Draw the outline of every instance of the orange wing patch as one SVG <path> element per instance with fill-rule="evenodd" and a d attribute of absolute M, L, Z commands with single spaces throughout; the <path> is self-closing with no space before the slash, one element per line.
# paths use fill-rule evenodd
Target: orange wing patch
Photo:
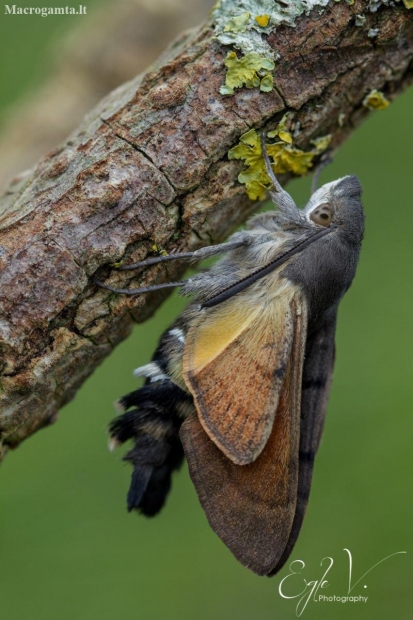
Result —
<path fill-rule="evenodd" d="M 230 460 L 239 465 L 243 465 L 253 462 L 262 451 L 271 432 L 293 339 L 293 319 L 291 309 L 291 301 L 296 291 L 292 284 L 285 293 L 266 305 L 257 305 L 249 311 L 234 298 L 216 308 L 212 308 L 193 325 L 187 334 L 183 364 L 183 376 L 189 390 L 193 395 L 199 419 L 205 431 L 216 445 Z"/>
<path fill-rule="evenodd" d="M 211 527 L 218 535 L 241 563 L 260 575 L 269 574 L 278 563 L 288 542 L 295 512 L 297 491 L 299 446 L 301 384 L 306 335 L 306 307 L 301 308 L 302 314 L 296 314 L 297 310 L 293 303 L 292 311 L 294 326 L 293 341 L 273 427 L 264 449 L 254 462 L 243 466 L 237 465 L 227 458 L 204 431 L 196 415 L 192 415 L 183 423 L 180 434 L 189 466 L 190 474 Z"/>

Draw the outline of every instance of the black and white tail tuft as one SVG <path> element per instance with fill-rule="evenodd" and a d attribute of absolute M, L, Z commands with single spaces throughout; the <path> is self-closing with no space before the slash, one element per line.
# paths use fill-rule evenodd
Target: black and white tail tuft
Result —
<path fill-rule="evenodd" d="M 171 474 L 181 466 L 184 455 L 179 436 L 179 431 L 183 419 L 177 411 L 184 401 L 192 402 L 192 397 L 166 378 L 152 383 L 149 380 L 145 386 L 123 397 L 119 403 L 126 412 L 112 421 L 109 430 L 112 442 L 117 445 L 131 439 L 135 445 L 123 458 L 134 466 L 127 498 L 128 511 L 137 510 L 147 516 L 154 516 L 160 511 L 164 504 L 171 486 Z"/>

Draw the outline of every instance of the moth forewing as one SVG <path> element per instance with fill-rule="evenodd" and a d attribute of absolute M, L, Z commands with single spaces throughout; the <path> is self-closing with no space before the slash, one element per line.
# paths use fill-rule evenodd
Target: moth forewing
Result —
<path fill-rule="evenodd" d="M 280 560 L 288 541 L 295 513 L 298 480 L 299 440 L 301 385 L 307 326 L 307 309 L 305 299 L 299 294 L 290 300 L 290 310 L 293 322 L 293 336 L 275 418 L 268 440 L 262 452 L 254 462 L 243 466 L 237 465 L 227 458 L 205 432 L 197 416 L 193 415 L 187 418 L 181 428 L 180 435 L 188 463 L 191 478 L 195 486 L 202 506 L 212 528 L 241 563 L 259 575 L 269 574 Z"/>
<path fill-rule="evenodd" d="M 259 285 L 267 290 L 265 301 L 258 295 L 254 286 L 239 297 L 235 296 L 214 308 L 201 311 L 199 318 L 193 323 L 187 334 L 183 362 L 183 375 L 189 390 L 193 396 L 199 419 L 206 433 L 228 459 L 239 465 L 244 465 L 255 460 L 263 450 L 272 428 L 294 336 L 295 319 L 292 315 L 292 302 L 299 288 L 273 274 Z"/>

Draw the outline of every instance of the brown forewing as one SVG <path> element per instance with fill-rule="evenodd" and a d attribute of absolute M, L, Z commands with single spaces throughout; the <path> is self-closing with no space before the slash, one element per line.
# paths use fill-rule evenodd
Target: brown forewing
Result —
<path fill-rule="evenodd" d="M 193 395 L 199 419 L 205 431 L 221 451 L 234 463 L 244 465 L 253 462 L 262 451 L 271 432 L 293 340 L 293 318 L 290 304 L 297 290 L 292 285 L 270 305 L 254 307 L 252 297 L 250 304 L 242 304 L 235 298 L 209 311 L 207 315 L 199 318 L 189 331 L 186 341 L 183 365 L 183 375 L 189 390 Z"/>
<path fill-rule="evenodd" d="M 299 307 L 292 301 L 292 313 L 294 321 L 293 342 L 281 392 L 275 421 L 266 446 L 255 462 L 245 465 L 237 465 L 227 458 L 208 436 L 195 415 L 189 417 L 181 426 L 181 438 L 189 465 L 190 474 L 211 527 L 218 535 L 241 563 L 261 576 L 270 573 L 280 560 L 288 540 L 295 512 L 297 490 L 301 381 L 306 332 L 306 310 L 303 303 Z M 261 389 L 258 383 L 256 389 Z"/>

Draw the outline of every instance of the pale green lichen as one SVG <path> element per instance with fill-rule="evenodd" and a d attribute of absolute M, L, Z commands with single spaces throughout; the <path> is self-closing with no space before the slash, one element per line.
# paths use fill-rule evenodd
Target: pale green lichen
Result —
<path fill-rule="evenodd" d="M 293 146 L 291 133 L 286 129 L 287 115 L 285 115 L 279 124 L 276 130 L 268 133 L 268 138 L 278 138 L 277 142 L 270 144 L 266 144 L 267 152 L 272 160 L 272 166 L 275 173 L 280 174 L 291 172 L 298 176 L 305 175 L 313 163 L 313 159 L 328 147 L 331 136 L 325 136 L 311 141 L 315 148 L 306 152 Z M 260 137 L 254 129 L 240 137 L 240 142 L 228 152 L 228 159 L 242 159 L 246 165 L 246 169 L 239 174 L 238 181 L 246 185 L 246 191 L 251 200 L 264 200 L 268 189 L 272 184 L 267 174 L 262 154 Z"/>
<path fill-rule="evenodd" d="M 215 36 L 223 45 L 230 46 L 239 53 L 236 57 L 227 55 L 225 63 L 228 69 L 228 73 L 225 84 L 220 90 L 221 94 L 232 95 L 235 88 L 246 87 L 259 87 L 264 93 L 273 90 L 273 78 L 271 74 L 277 55 L 262 35 L 268 34 L 281 24 L 293 26 L 297 17 L 304 13 L 308 14 L 314 7 L 326 7 L 330 0 L 292 0 L 288 3 L 277 3 L 272 0 L 240 0 L 236 3 L 231 0 L 219 0 L 212 9 L 211 14 L 215 30 Z M 255 76 L 249 72 L 249 77 L 244 77 L 246 67 L 241 65 L 243 58 L 248 57 L 245 65 L 250 65 L 252 54 L 254 54 L 254 63 L 258 68 L 254 68 Z M 266 69 L 269 62 L 273 63 L 272 69 Z M 267 73 L 262 74 L 265 68 Z"/>
<path fill-rule="evenodd" d="M 369 0 L 368 9 L 373 12 L 376 12 L 381 5 L 388 6 L 395 6 L 395 2 L 400 3 L 400 1 L 402 1 L 404 5 L 407 9 L 409 9 L 413 8 L 413 0 Z"/>
<path fill-rule="evenodd" d="M 261 79 L 260 86 L 260 90 L 263 92 L 270 92 L 273 88 L 274 83 L 274 79 L 273 76 L 268 74 Z"/>
<path fill-rule="evenodd" d="M 363 27 L 366 22 L 366 16 L 363 14 L 357 14 L 356 16 L 355 25 L 358 27 Z"/>
<path fill-rule="evenodd" d="M 317 8 L 321 11 L 333 0 L 291 0 L 280 2 L 272 0 L 238 0 L 235 4 L 234 0 L 218 0 L 210 12 L 215 32 L 215 38 L 222 44 L 230 47 L 238 52 L 238 60 L 250 54 L 257 54 L 263 63 L 268 60 L 274 62 L 278 56 L 268 43 L 266 35 L 273 31 L 280 25 L 295 26 L 296 19 L 303 14 L 308 15 L 312 10 Z M 245 86 L 250 87 L 258 87 L 265 92 L 272 90 L 273 82 L 269 75 L 258 75 L 245 79 L 236 79 L 233 65 L 230 69 L 233 73 L 221 89 L 222 94 L 233 94 L 235 88 Z M 413 0 L 370 0 L 366 8 L 373 12 L 382 4 L 387 5 L 393 5 L 402 1 L 407 8 L 413 8 Z M 356 17 L 356 25 L 361 26 L 365 23 L 365 16 L 361 14 Z M 241 85 L 232 87 L 228 84 L 237 82 Z M 349 4 L 354 4 L 354 0 L 345 0 Z"/>
<path fill-rule="evenodd" d="M 258 53 L 252 52 L 239 58 L 235 52 L 229 52 L 224 63 L 228 70 L 226 77 L 225 84 L 220 89 L 220 93 L 224 95 L 233 95 L 234 89 L 244 86 L 248 88 L 260 87 L 262 91 L 267 92 L 273 88 L 273 78 L 270 73 L 274 68 L 274 61 L 261 57 Z"/>
<path fill-rule="evenodd" d="M 236 34 L 245 32 L 247 28 L 247 24 L 249 20 L 250 16 L 250 12 L 246 12 L 230 19 L 226 24 L 224 28 L 224 32 L 231 32 Z"/>
<path fill-rule="evenodd" d="M 384 110 L 390 105 L 390 101 L 385 97 L 383 93 L 377 90 L 373 90 L 364 98 L 363 103 L 364 106 L 371 110 Z"/>
<path fill-rule="evenodd" d="M 267 58 L 275 59 L 274 51 L 262 36 L 263 33 L 268 34 L 280 25 L 294 26 L 296 18 L 304 13 L 308 14 L 315 7 L 326 7 L 330 0 L 291 0 L 287 3 L 278 3 L 273 0 L 240 0 L 235 4 L 233 0 L 219 0 L 210 12 L 214 23 L 216 38 L 224 45 L 230 45 L 244 54 L 255 52 Z M 244 21 L 247 13 L 251 17 L 246 21 L 244 30 Z M 239 19 L 243 25 L 242 29 L 238 29 Z"/>
<path fill-rule="evenodd" d="M 211 17 L 214 25 L 216 38 L 224 45 L 230 45 L 244 54 L 255 52 L 267 57 L 275 58 L 274 52 L 262 35 L 263 33 L 268 34 L 280 25 L 295 26 L 296 19 L 303 14 L 307 15 L 315 8 L 323 10 L 332 0 L 288 0 L 288 2 L 279 3 L 272 0 L 240 0 L 236 3 L 232 0 L 218 0 L 211 12 Z M 374 13 L 382 5 L 394 5 L 401 2 L 409 9 L 413 8 L 413 0 L 369 0 L 367 8 Z M 345 0 L 348 4 L 353 5 L 355 0 Z M 250 16 L 246 20 L 246 15 Z M 333 0 L 337 2 L 341 0 Z"/>

